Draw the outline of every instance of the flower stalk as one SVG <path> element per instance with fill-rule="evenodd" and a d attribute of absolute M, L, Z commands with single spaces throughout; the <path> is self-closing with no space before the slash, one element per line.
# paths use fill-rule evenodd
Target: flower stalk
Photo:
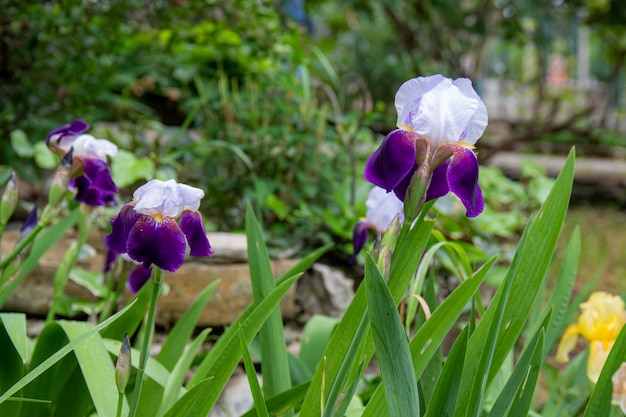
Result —
<path fill-rule="evenodd" d="M 152 294 L 147 317 L 145 324 L 145 329 L 144 336 L 141 347 L 139 364 L 138 364 L 135 384 L 129 413 L 127 417 L 135 417 L 137 412 L 142 389 L 144 376 L 155 325 L 156 310 L 158 298 L 162 289 L 164 278 L 164 271 L 155 266 L 152 270 L 152 277 L 153 283 Z"/>

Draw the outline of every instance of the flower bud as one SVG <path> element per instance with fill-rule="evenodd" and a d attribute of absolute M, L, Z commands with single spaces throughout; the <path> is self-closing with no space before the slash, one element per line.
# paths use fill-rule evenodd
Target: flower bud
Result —
<path fill-rule="evenodd" d="M 56 172 L 48 194 L 48 204 L 50 207 L 54 207 L 62 201 L 67 192 L 70 179 L 70 171 L 72 163 L 72 156 L 73 152 L 71 148 L 70 150 L 63 158 L 59 167 Z"/>
<path fill-rule="evenodd" d="M 0 224 L 6 224 L 9 220 L 13 213 L 17 205 L 18 201 L 18 192 L 15 180 L 15 174 L 16 173 L 12 172 L 6 185 L 4 192 L 0 201 Z"/>
<path fill-rule="evenodd" d="M 27 216 L 20 230 L 20 236 L 18 242 L 23 240 L 36 226 L 38 222 L 37 213 L 37 206 L 34 206 Z"/>
<path fill-rule="evenodd" d="M 116 385 L 119 393 L 124 393 L 127 384 L 130 376 L 132 367 L 131 364 L 131 348 L 129 339 L 127 333 L 125 336 L 119 352 L 115 367 L 115 375 Z"/>

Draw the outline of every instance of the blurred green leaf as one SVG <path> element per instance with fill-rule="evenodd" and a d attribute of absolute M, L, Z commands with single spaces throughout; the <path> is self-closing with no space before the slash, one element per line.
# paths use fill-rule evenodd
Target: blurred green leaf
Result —
<path fill-rule="evenodd" d="M 34 151 L 33 147 L 29 141 L 27 136 L 23 130 L 19 129 L 11 131 L 10 136 L 11 145 L 13 149 L 17 155 L 23 158 L 32 158 L 34 155 Z"/>
<path fill-rule="evenodd" d="M 150 159 L 145 157 L 141 158 L 136 157 L 134 154 L 128 151 L 121 149 L 112 160 L 111 167 L 111 174 L 112 178 L 118 187 L 125 187 L 131 185 L 140 180 L 146 180 L 150 179 L 154 176 L 155 170 L 154 162 Z"/>
<path fill-rule="evenodd" d="M 50 150 L 44 141 L 39 141 L 34 144 L 34 158 L 36 163 L 40 168 L 47 169 L 54 169 L 59 163 L 58 157 Z"/>

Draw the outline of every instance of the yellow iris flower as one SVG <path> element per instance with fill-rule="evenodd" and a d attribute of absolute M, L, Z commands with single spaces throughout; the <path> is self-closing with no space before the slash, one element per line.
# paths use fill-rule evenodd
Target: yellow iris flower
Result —
<path fill-rule="evenodd" d="M 610 350 L 626 321 L 625 303 L 620 297 L 604 292 L 593 292 L 588 300 L 580 305 L 581 313 L 577 324 L 569 325 L 566 329 L 557 348 L 556 360 L 563 363 L 570 361 L 568 355 L 576 345 L 579 334 L 590 342 L 590 350 L 587 368 L 587 375 L 592 382 L 596 383 Z"/>

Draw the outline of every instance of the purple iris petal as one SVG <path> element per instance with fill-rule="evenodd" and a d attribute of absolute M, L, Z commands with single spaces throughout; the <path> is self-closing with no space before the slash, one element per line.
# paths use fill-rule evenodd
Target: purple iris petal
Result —
<path fill-rule="evenodd" d="M 139 265 L 131 271 L 128 277 L 128 285 L 130 290 L 133 295 L 137 294 L 143 285 L 150 279 L 152 271 L 152 267 L 144 268 L 144 265 Z"/>
<path fill-rule="evenodd" d="M 450 190 L 448 182 L 448 168 L 451 160 L 446 160 L 434 169 L 432 175 L 431 182 L 428 188 L 426 197 L 426 201 L 441 197 L 447 194 Z"/>
<path fill-rule="evenodd" d="M 478 178 L 479 166 L 477 158 L 473 151 L 467 148 L 454 146 L 453 151 L 453 158 L 449 165 L 447 172 L 447 178 L 449 187 L 452 192 L 459 197 L 466 208 L 466 216 L 471 218 L 479 215 L 484 210 L 484 202 L 480 188 L 478 184 Z"/>
<path fill-rule="evenodd" d="M 111 219 L 111 223 L 112 229 L 111 233 L 104 238 L 107 248 L 111 251 L 118 254 L 122 254 L 127 252 L 127 243 L 129 236 L 131 230 L 141 216 L 141 215 L 134 210 L 135 203 L 131 202 L 122 207 L 117 217 Z"/>
<path fill-rule="evenodd" d="M 367 162 L 365 168 L 365 179 L 374 184 L 379 186 L 387 191 L 393 190 L 411 171 L 414 167 L 416 162 L 416 155 L 415 142 L 417 135 L 408 131 L 402 130 L 395 130 L 388 134 L 379 147 L 371 156 Z M 403 201 L 403 195 L 398 197 Z"/>
<path fill-rule="evenodd" d="M 199 212 L 186 210 L 182 214 L 179 221 L 179 225 L 189 244 L 191 256 L 210 256 L 213 252 L 210 246 L 206 233 L 203 220 L 201 215 Z"/>
<path fill-rule="evenodd" d="M 368 236 L 368 228 L 370 228 L 370 224 L 365 221 L 359 221 L 355 226 L 353 232 L 353 248 L 354 252 L 352 256 L 349 261 L 350 263 L 354 263 L 358 254 L 364 246 Z"/>
<path fill-rule="evenodd" d="M 79 135 L 81 134 L 89 129 L 89 124 L 81 119 L 75 119 L 71 125 L 64 125 L 58 128 L 51 131 L 48 135 L 46 142 L 49 146 L 52 137 L 56 136 L 55 141 L 55 145 L 60 143 L 60 141 L 64 138 L 62 137 Z"/>
<path fill-rule="evenodd" d="M 111 250 L 108 250 L 106 256 L 104 268 L 104 272 L 105 274 L 109 272 L 113 266 L 113 265 L 117 258 L 118 254 Z"/>
<path fill-rule="evenodd" d="M 152 264 L 164 270 L 174 272 L 183 264 L 186 246 L 185 238 L 174 218 L 166 217 L 159 221 L 150 216 L 142 215 L 137 221 L 130 231 L 127 244 L 127 253 L 134 260 L 142 263 L 146 269 Z"/>
<path fill-rule="evenodd" d="M 114 194 L 119 191 L 111 178 L 108 167 L 104 161 L 86 158 L 79 158 L 84 168 L 84 174 L 74 179 L 72 183 L 77 189 L 75 200 L 79 202 L 83 202 L 91 206 L 96 206 L 111 205 L 115 203 L 115 199 Z"/>
<path fill-rule="evenodd" d="M 412 168 L 407 174 L 393 190 L 398 199 L 404 202 L 406 194 L 411 182 L 413 176 L 418 167 L 416 163 Z"/>

